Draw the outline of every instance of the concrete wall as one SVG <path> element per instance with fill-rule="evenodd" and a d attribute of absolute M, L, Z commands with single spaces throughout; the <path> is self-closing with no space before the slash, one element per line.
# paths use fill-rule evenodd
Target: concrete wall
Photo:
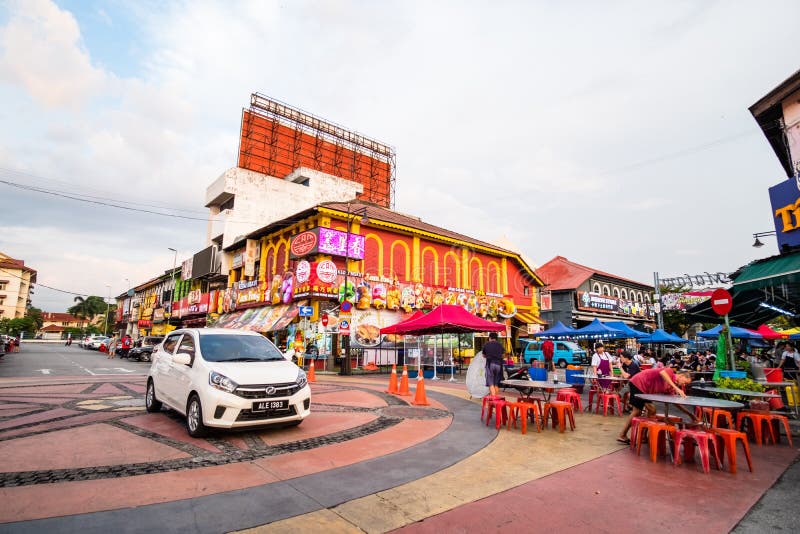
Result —
<path fill-rule="evenodd" d="M 207 239 L 208 244 L 222 231 L 223 238 L 222 247 L 227 247 L 240 238 L 257 229 L 324 202 L 337 201 L 346 201 L 354 198 L 363 191 L 363 185 L 306 168 L 299 168 L 282 180 L 252 171 L 236 167 L 228 170 L 207 188 L 206 202 L 212 210 Z M 215 215 L 213 208 L 226 200 L 230 195 L 234 196 L 234 208 Z"/>
<path fill-rule="evenodd" d="M 0 307 L 3 313 L 0 314 L 0 318 L 6 318 L 10 319 L 24 317 L 26 310 L 27 299 L 30 297 L 30 280 L 31 276 L 29 272 L 9 267 L 4 267 L 4 272 L 0 272 L 0 279 L 7 280 L 4 290 L 0 290 L 0 294 L 4 295 L 3 303 Z"/>

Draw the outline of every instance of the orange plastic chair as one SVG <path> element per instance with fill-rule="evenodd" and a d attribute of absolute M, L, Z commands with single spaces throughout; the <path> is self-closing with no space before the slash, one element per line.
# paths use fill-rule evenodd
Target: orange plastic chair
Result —
<path fill-rule="evenodd" d="M 637 443 L 640 431 L 640 424 L 643 422 L 653 421 L 646 417 L 633 417 L 631 420 L 631 435 L 629 448 L 633 451 L 638 444 Z"/>
<path fill-rule="evenodd" d="M 734 428 L 732 412 L 722 409 L 702 408 L 702 416 L 705 421 L 709 422 L 712 428 L 727 428 L 732 429 Z M 721 419 L 725 420 L 726 427 L 721 427 L 719 423 Z M 713 413 L 714 421 L 711 420 Z"/>
<path fill-rule="evenodd" d="M 557 400 L 558 401 L 568 402 L 572 404 L 574 410 L 576 410 L 580 413 L 583 408 L 582 404 L 581 395 L 575 390 L 571 388 L 566 388 L 558 391 Z"/>
<path fill-rule="evenodd" d="M 517 428 L 517 420 L 520 419 L 521 423 L 521 433 L 526 435 L 528 417 L 530 411 L 530 419 L 535 424 L 537 432 L 541 432 L 541 428 L 540 424 L 541 418 L 541 413 L 538 404 L 531 402 L 508 402 L 507 405 L 509 412 L 507 427 L 510 430 L 512 424 Z"/>
<path fill-rule="evenodd" d="M 730 472 L 735 474 L 737 471 L 736 445 L 737 441 L 741 441 L 745 454 L 749 470 L 753 472 L 752 464 L 749 446 L 746 433 L 730 429 L 713 428 L 712 431 L 715 435 L 717 440 L 717 448 L 720 454 L 719 458 L 720 464 L 724 464 L 724 458 L 727 453 Z"/>
<path fill-rule="evenodd" d="M 569 420 L 571 430 L 574 431 L 575 428 L 574 415 L 571 403 L 558 401 L 546 402 L 544 409 L 544 413 L 543 426 L 546 427 L 548 420 L 552 420 L 552 427 L 555 428 L 558 424 L 559 432 L 563 433 L 565 431 L 567 419 Z"/>
<path fill-rule="evenodd" d="M 659 454 L 664 455 L 666 454 L 666 441 L 667 433 L 674 441 L 677 430 L 675 426 L 659 422 L 648 427 L 648 443 L 650 451 L 650 458 L 652 462 L 657 462 L 657 458 Z"/>
<path fill-rule="evenodd" d="M 741 432 L 746 422 L 750 422 L 746 425 L 748 437 L 752 434 L 757 445 L 762 445 L 762 432 L 765 422 L 767 431 L 764 435 L 763 442 L 766 443 L 768 437 L 774 444 L 776 441 L 774 432 L 770 418 L 771 414 L 767 413 L 751 412 L 745 411 L 737 413 L 737 430 Z"/>
<path fill-rule="evenodd" d="M 768 419 L 769 420 L 773 435 L 773 440 L 776 444 L 780 442 L 781 430 L 781 423 L 782 423 L 788 439 L 790 446 L 793 446 L 791 433 L 787 416 L 776 414 L 769 414 Z"/>

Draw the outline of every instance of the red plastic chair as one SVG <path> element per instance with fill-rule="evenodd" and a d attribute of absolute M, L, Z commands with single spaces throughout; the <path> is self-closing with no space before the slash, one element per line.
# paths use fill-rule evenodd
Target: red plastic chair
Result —
<path fill-rule="evenodd" d="M 683 443 L 684 450 L 683 461 L 693 460 L 695 453 L 695 444 L 699 450 L 703 470 L 706 474 L 710 472 L 710 455 L 713 451 L 716 468 L 721 470 L 719 454 L 715 434 L 700 430 L 680 430 L 676 432 L 675 441 L 675 447 L 673 452 L 674 460 L 674 465 L 677 466 L 681 463 L 680 447 Z"/>
<path fill-rule="evenodd" d="M 574 410 L 576 410 L 580 413 L 583 408 L 582 404 L 581 395 L 575 390 L 571 388 L 566 388 L 559 391 L 557 395 L 557 401 L 568 402 L 572 404 Z"/>
<path fill-rule="evenodd" d="M 622 408 L 620 396 L 616 393 L 600 393 L 598 400 L 598 404 L 596 410 L 598 414 L 601 403 L 603 408 L 603 415 L 606 416 L 610 408 L 613 414 L 616 410 L 616 415 L 622 416 Z"/>
<path fill-rule="evenodd" d="M 640 431 L 640 424 L 643 422 L 653 421 L 646 417 L 633 417 L 631 420 L 631 428 L 630 449 L 633 451 L 637 445 L 637 442 Z"/>
<path fill-rule="evenodd" d="M 487 395 L 482 398 L 482 402 L 481 421 L 484 421 L 485 411 L 488 403 L 495 400 L 505 400 L 505 398 L 500 396 Z"/>
<path fill-rule="evenodd" d="M 486 420 L 486 426 L 488 426 L 492 418 L 493 411 L 495 416 L 495 427 L 499 430 L 503 424 L 507 424 L 508 420 L 508 407 L 509 403 L 504 398 L 493 400 L 487 403 L 488 408 Z"/>

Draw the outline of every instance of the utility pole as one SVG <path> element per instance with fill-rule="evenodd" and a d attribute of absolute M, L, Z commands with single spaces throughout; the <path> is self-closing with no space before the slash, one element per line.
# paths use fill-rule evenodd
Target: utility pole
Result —
<path fill-rule="evenodd" d="M 661 302 L 661 298 L 659 278 L 659 273 L 654 271 L 655 303 L 655 309 L 657 320 L 657 327 L 663 330 L 664 326 L 663 319 L 663 315 Z"/>
<path fill-rule="evenodd" d="M 110 285 L 106 283 L 108 297 L 106 301 L 107 305 L 107 309 L 105 314 L 104 323 L 104 336 L 107 336 L 108 317 L 110 309 Z"/>

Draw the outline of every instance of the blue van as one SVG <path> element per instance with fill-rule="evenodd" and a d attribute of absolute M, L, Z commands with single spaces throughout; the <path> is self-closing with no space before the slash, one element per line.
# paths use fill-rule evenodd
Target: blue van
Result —
<path fill-rule="evenodd" d="M 554 364 L 561 368 L 565 368 L 569 365 L 588 365 L 590 360 L 587 352 L 575 343 L 570 341 L 553 341 L 554 345 L 554 353 L 553 360 Z M 520 339 L 519 344 L 523 360 L 529 364 L 534 360 L 544 362 L 544 356 L 541 348 L 543 341 L 538 341 L 527 339 Z"/>

